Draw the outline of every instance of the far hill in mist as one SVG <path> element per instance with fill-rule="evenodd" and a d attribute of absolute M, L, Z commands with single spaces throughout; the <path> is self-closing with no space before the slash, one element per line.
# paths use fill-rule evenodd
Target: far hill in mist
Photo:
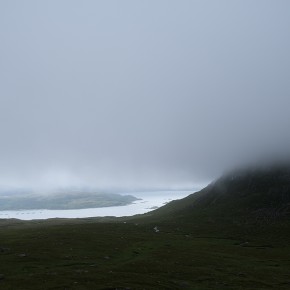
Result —
<path fill-rule="evenodd" d="M 40 194 L 25 192 L 10 194 L 0 193 L 0 210 L 24 210 L 45 209 L 58 210 L 75 209 L 94 208 L 116 206 L 120 206 L 127 205 L 137 200 L 137 198 L 131 195 L 122 195 L 114 193 L 105 193 L 83 192 L 78 192 L 66 193 L 62 192 L 60 193 Z"/>

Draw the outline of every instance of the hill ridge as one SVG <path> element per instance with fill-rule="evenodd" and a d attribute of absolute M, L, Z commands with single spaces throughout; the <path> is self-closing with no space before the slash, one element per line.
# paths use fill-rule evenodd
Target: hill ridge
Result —
<path fill-rule="evenodd" d="M 170 215 L 175 217 L 182 216 L 203 216 L 220 217 L 225 216 L 254 218 L 255 219 L 263 218 L 270 219 L 284 218 L 290 216 L 290 165 L 288 166 L 278 166 L 244 169 L 231 172 L 224 175 L 220 178 L 211 183 L 199 192 L 194 193 L 183 199 L 172 202 L 167 205 L 152 212 L 153 216 L 165 217 Z"/>

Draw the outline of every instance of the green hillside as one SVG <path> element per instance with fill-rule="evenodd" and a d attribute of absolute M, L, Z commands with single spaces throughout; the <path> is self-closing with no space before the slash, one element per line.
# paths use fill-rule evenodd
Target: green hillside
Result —
<path fill-rule="evenodd" d="M 174 201 L 150 214 L 159 217 L 174 218 L 196 216 L 200 217 L 204 216 L 229 218 L 229 217 L 245 219 L 254 219 L 255 221 L 268 220 L 272 222 L 288 218 L 290 213 L 290 167 L 276 167 L 241 170 L 227 174 L 209 185 L 199 192 L 193 194 L 181 200 Z"/>
<path fill-rule="evenodd" d="M 14 220 L 0 222 L 0 289 L 164 289 L 240 289 L 290 289 L 290 221 L 288 213 L 290 172 L 287 168 L 270 168 L 272 169 L 238 171 L 224 176 L 199 192 L 181 200 L 172 202 L 163 207 L 148 214 L 127 218 L 116 218 L 34 221 L 26 222 Z"/>

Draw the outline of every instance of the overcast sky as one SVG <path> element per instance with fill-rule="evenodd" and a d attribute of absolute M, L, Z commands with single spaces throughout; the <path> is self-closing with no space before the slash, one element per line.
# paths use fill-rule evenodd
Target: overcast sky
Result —
<path fill-rule="evenodd" d="M 51 187 L 66 186 L 94 186 L 101 188 L 173 187 L 177 188 L 192 187 L 196 184 L 209 182 L 227 169 L 256 159 L 281 155 L 286 157 L 290 151 L 290 0 L 195 1 L 191 0 L 105 1 L 84 1 L 62 0 L 42 1 L 2 0 L 0 7 L 0 187 L 15 186 Z"/>

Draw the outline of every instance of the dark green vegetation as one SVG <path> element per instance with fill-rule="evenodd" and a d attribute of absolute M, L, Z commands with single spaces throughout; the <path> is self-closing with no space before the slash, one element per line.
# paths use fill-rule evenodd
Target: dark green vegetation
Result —
<path fill-rule="evenodd" d="M 72 193 L 62 193 L 56 194 L 34 194 L 28 193 L 10 194 L 0 195 L 0 210 L 19 210 L 50 209 L 58 210 L 73 209 L 93 208 L 115 206 L 120 206 L 129 204 L 138 199 L 133 196 L 129 195 L 124 195 L 109 193 L 76 192 Z"/>
<path fill-rule="evenodd" d="M 287 209 L 290 192 L 290 170 L 270 170 L 272 171 L 242 172 L 229 175 L 219 180 L 203 190 L 180 201 L 175 201 L 147 215 L 124 219 L 97 219 L 34 221 L 35 222 L 5 221 L 0 222 L 0 275 L 0 289 L 7 289 L 227 289 L 290 289 L 290 221 Z M 154 231 L 156 225 L 159 232 Z"/>
<path fill-rule="evenodd" d="M 239 223 L 242 221 L 252 223 L 257 222 L 274 223 L 275 221 L 280 222 L 283 220 L 289 220 L 290 216 L 290 167 L 286 166 L 261 169 L 249 169 L 236 171 L 224 176 L 197 193 L 181 200 L 172 202 L 165 206 L 155 212 L 155 216 L 166 217 L 174 213 L 174 218 L 178 217 L 195 218 L 222 218 L 224 219 L 229 218 Z"/>

